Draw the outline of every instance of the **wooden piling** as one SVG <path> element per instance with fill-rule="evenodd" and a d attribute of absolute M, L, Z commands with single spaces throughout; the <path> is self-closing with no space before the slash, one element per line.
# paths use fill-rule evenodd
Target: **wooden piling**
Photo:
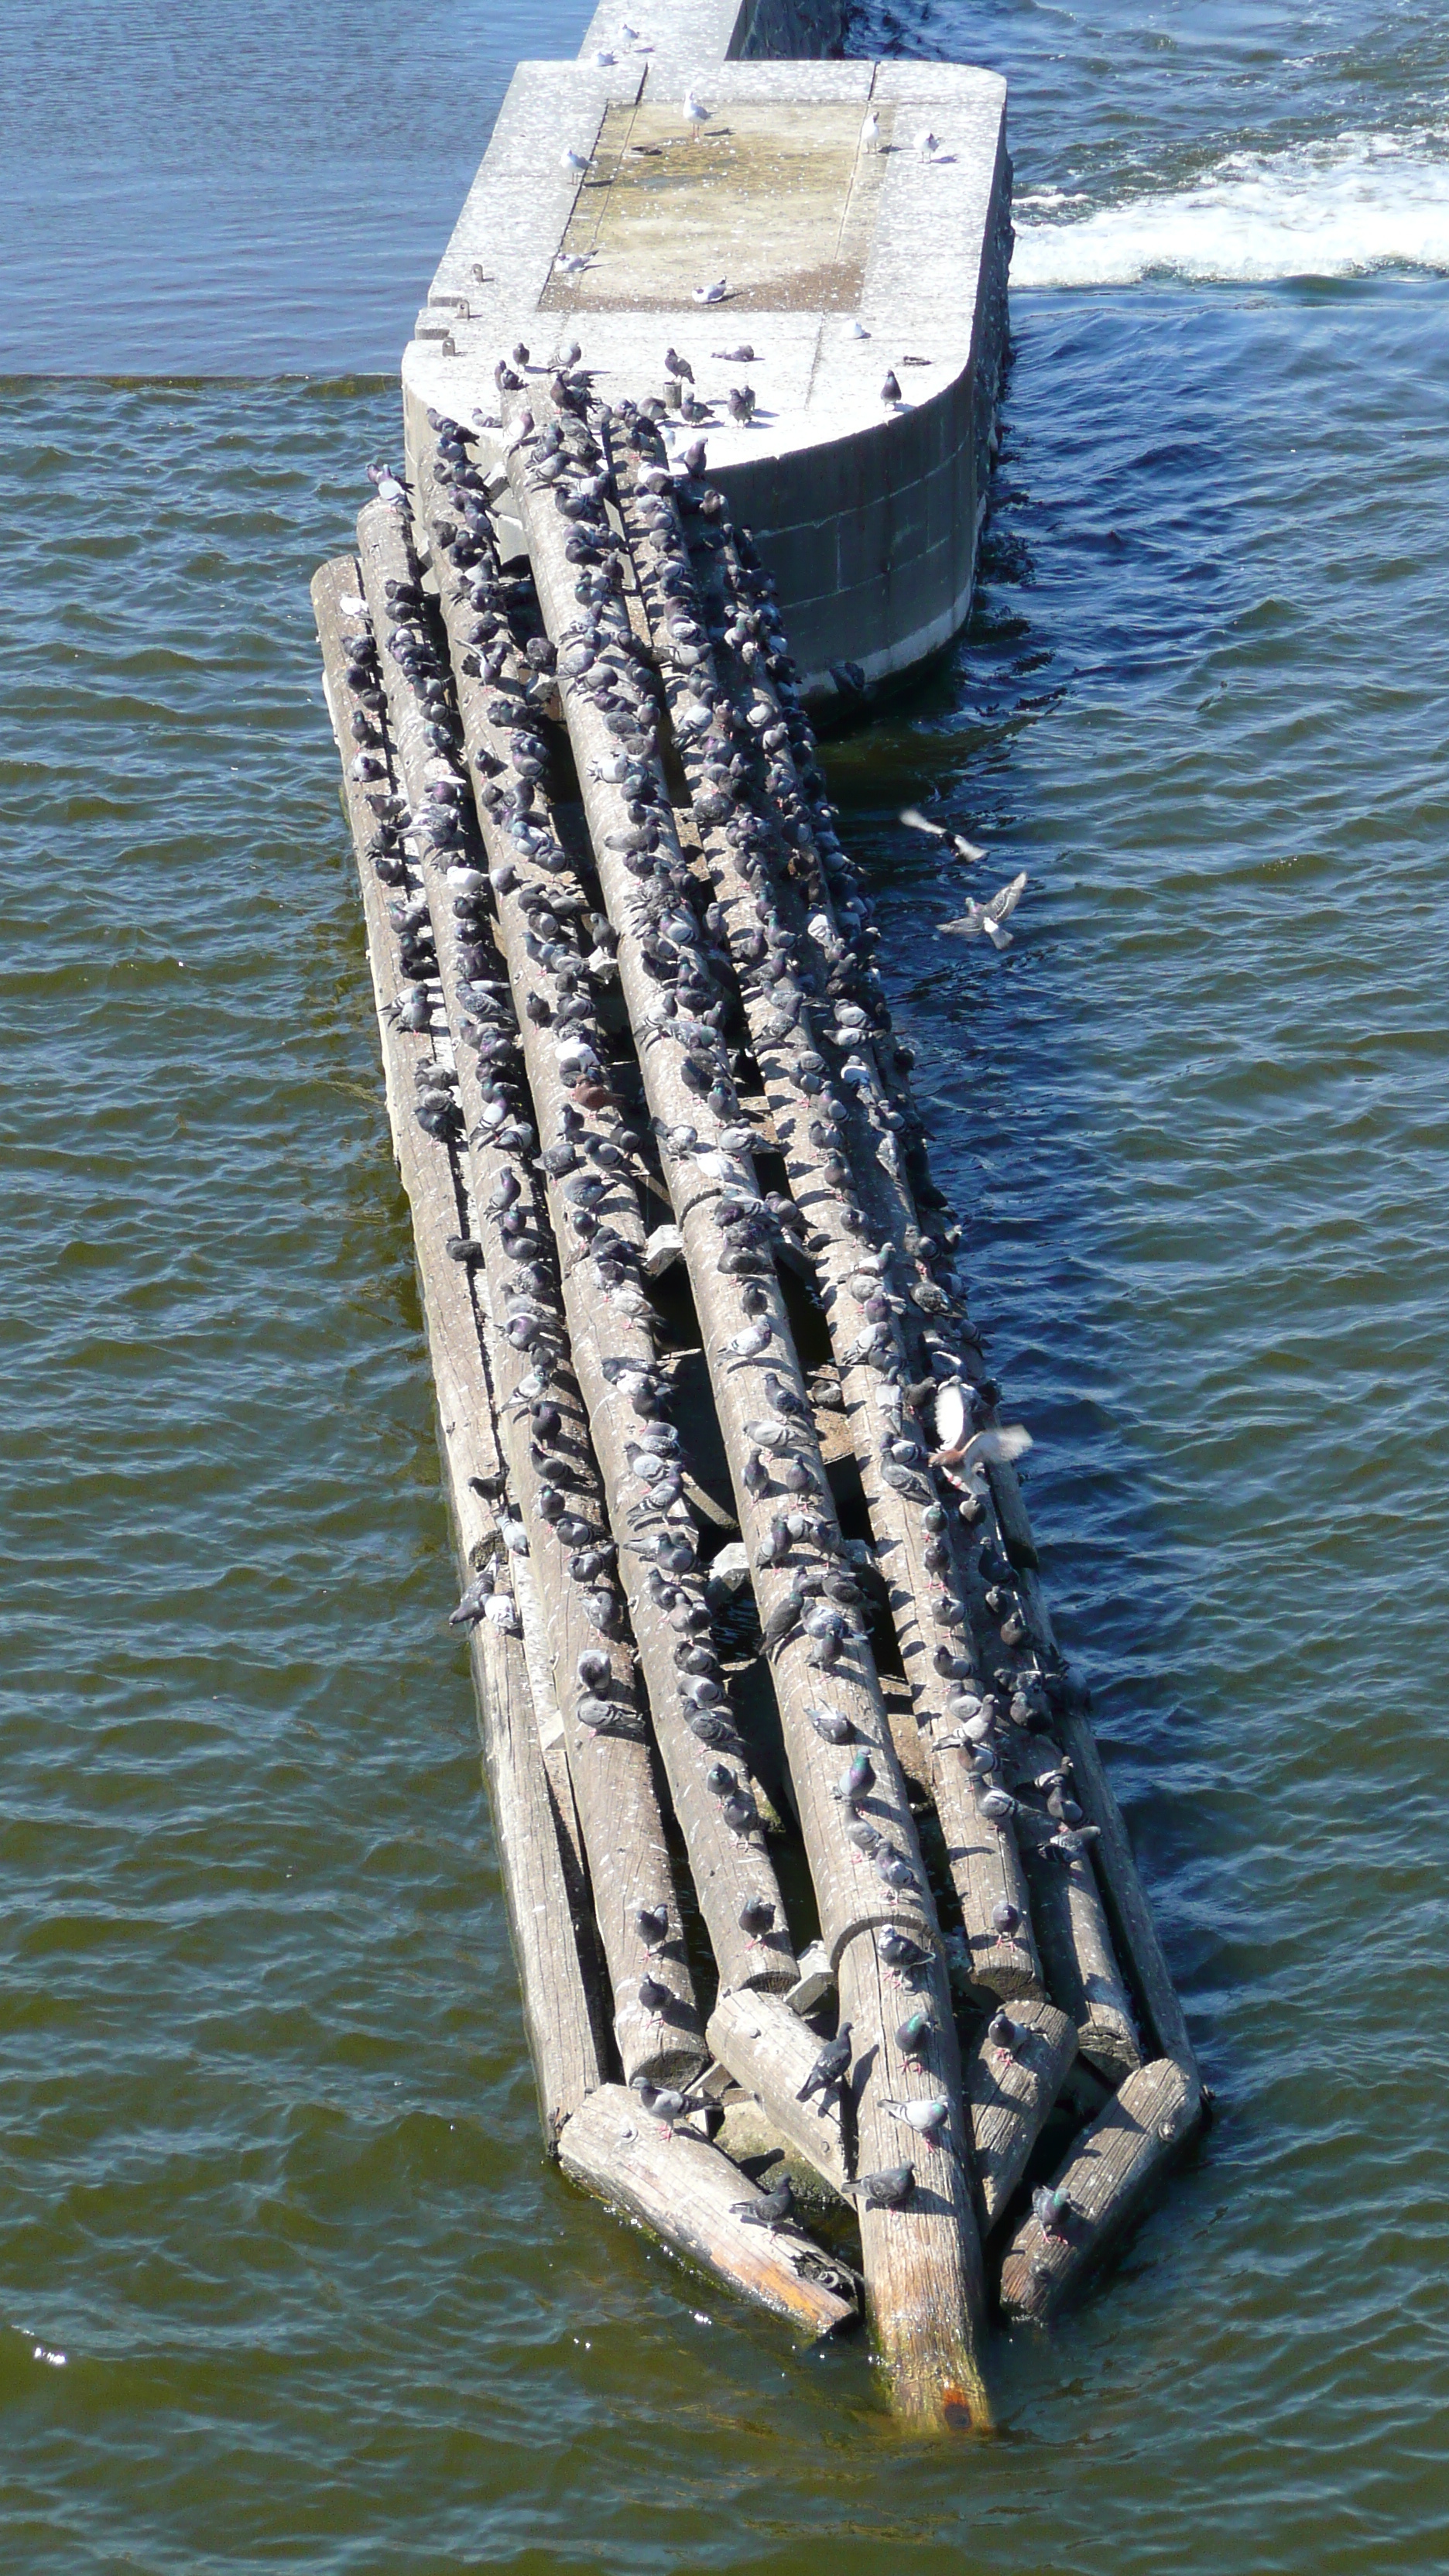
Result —
<path fill-rule="evenodd" d="M 590 1607 L 599 1592 L 571 1576 L 570 1559 L 589 1538 L 608 1540 L 611 1524 L 572 1369 L 554 1271 L 552 1237 L 531 1165 L 534 1124 L 523 1101 L 527 1147 L 492 1142 L 508 1125 L 490 1117 L 477 1065 L 455 1020 L 457 1090 L 467 1139 L 498 1430 L 518 1519 L 519 1591 L 535 1590 L 539 1622 L 531 1659 L 547 1669 L 564 1723 L 564 1745 L 586 1850 L 594 1904 L 614 1994 L 614 2031 L 627 2076 L 683 2076 L 703 2062 L 702 2036 L 654 1777 L 646 1714 L 628 1647 L 616 1630 L 601 1628 Z M 401 784 L 411 813 L 445 996 L 451 1004 L 457 993 L 459 925 L 448 885 L 469 871 L 445 864 L 449 854 L 473 856 L 467 837 L 426 853 L 419 825 L 437 775 L 451 770 L 429 735 L 437 720 L 395 647 L 402 633 L 426 632 L 425 611 L 399 617 L 387 583 L 416 584 L 399 511 L 379 500 L 361 512 L 358 527 L 364 591 L 376 636 Z M 560 1414 L 560 1425 L 542 1452 L 531 1428 L 531 1406 L 545 1394 Z M 661 1907 L 669 1917 L 670 1937 L 655 1947 L 639 1928 L 640 1911 Z M 580 1655 L 607 1658 L 607 1681 L 585 1680 Z M 532 1254 L 526 1296 L 517 1289 L 519 1244 Z M 521 1345 L 511 1328 L 521 1312 L 534 1338 Z M 521 1235 L 504 1235 L 503 1217 L 524 1223 Z M 666 2001 L 645 2001 L 640 1986 L 666 1993 Z M 500 1183 L 514 1195 L 500 1205 Z M 584 1537 L 563 1536 L 577 1522 Z M 603 1712 L 594 1724 L 580 1712 Z"/>

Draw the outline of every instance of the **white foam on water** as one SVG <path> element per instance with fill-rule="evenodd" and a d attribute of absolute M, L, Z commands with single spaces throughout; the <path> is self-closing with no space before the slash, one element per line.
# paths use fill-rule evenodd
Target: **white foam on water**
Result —
<path fill-rule="evenodd" d="M 1233 153 L 1191 185 L 1052 220 L 1018 220 L 1011 272 L 1012 288 L 1123 285 L 1162 272 L 1193 280 L 1254 281 L 1280 278 L 1349 276 L 1390 264 L 1449 272 L 1449 137 L 1439 130 L 1423 130 L 1401 137 L 1351 132 L 1275 154 Z M 1072 203 L 1055 191 L 1020 199 L 1017 215 Z"/>

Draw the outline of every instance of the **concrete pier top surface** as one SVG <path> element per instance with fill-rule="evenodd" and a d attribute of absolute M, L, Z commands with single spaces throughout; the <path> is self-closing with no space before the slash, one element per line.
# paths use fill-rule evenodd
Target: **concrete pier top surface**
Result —
<path fill-rule="evenodd" d="M 809 684 L 820 695 L 831 665 L 850 658 L 874 681 L 918 661 L 953 634 L 968 609 L 1004 318 L 1010 203 L 1003 80 L 975 67 L 897 62 L 721 59 L 709 50 L 763 17 L 731 0 L 695 0 L 671 14 L 667 45 L 641 52 L 617 34 L 624 12 L 600 11 L 578 62 L 521 64 L 403 360 L 411 446 L 429 407 L 488 433 L 500 420 L 494 366 L 522 343 L 537 370 L 577 343 L 603 398 L 667 396 L 669 348 L 687 360 L 707 420 L 675 421 L 677 453 L 703 435 L 711 474 L 762 544 Z M 730 417 L 729 392 L 750 387 L 756 402 L 747 422 Z"/>

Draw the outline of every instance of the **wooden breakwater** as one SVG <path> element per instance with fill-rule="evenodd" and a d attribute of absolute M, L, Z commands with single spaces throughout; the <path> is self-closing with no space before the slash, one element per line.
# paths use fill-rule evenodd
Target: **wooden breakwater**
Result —
<path fill-rule="evenodd" d="M 456 423 L 435 419 L 411 489 L 362 511 L 357 553 L 320 571 L 313 595 L 363 892 L 395 1147 L 411 1205 L 489 1778 L 546 2136 L 568 2172 L 746 2297 L 818 2335 L 865 2313 L 898 2411 L 917 2424 L 987 2424 L 990 2315 L 1046 2320 L 1099 2262 L 1202 2119 L 1202 2085 L 1079 1690 L 1054 1645 L 997 1396 L 969 1318 L 854 870 L 839 841 L 767 577 L 695 458 L 679 472 L 643 411 L 595 405 L 583 376 L 516 404 L 506 467 L 484 467 Z M 499 558 L 502 505 L 528 556 Z"/>

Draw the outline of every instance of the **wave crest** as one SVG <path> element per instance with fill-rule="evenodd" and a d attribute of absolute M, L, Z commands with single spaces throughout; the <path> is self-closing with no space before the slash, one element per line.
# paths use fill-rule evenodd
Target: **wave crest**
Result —
<path fill-rule="evenodd" d="M 1157 273 L 1204 281 L 1254 281 L 1300 277 L 1344 277 L 1391 265 L 1449 272 L 1449 165 L 1442 131 L 1424 131 L 1402 137 L 1351 132 L 1276 154 L 1234 152 L 1190 185 L 1055 220 L 1018 220 L 1010 281 L 1016 288 L 1124 285 Z M 1075 202 L 1048 190 L 1020 200 L 1019 218 L 1031 207 Z"/>

